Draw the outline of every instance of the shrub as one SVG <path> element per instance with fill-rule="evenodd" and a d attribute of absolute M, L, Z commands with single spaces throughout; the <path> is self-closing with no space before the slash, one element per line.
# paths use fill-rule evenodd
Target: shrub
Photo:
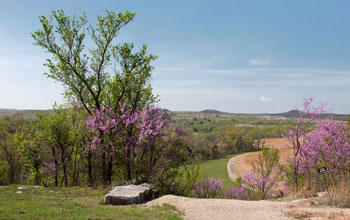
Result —
<path fill-rule="evenodd" d="M 167 178 L 163 180 L 159 180 L 154 182 L 154 191 L 156 195 L 172 194 L 189 197 L 193 196 L 193 192 L 196 184 L 199 178 L 200 168 L 198 161 L 193 161 L 187 165 L 180 168 L 171 169 L 166 172 Z"/>
<path fill-rule="evenodd" d="M 232 199 L 247 200 L 248 198 L 248 191 L 247 191 L 242 187 L 238 188 L 236 187 L 232 187 L 232 188 L 227 190 L 226 194 L 226 198 L 228 199 Z"/>
<path fill-rule="evenodd" d="M 196 197 L 201 198 L 214 198 L 218 196 L 222 191 L 223 187 L 223 183 L 221 179 L 209 178 L 207 179 L 203 179 L 196 183 L 194 191 Z"/>
<path fill-rule="evenodd" d="M 273 179 L 267 176 L 263 177 L 264 176 L 258 176 L 254 173 L 245 173 L 242 178 L 242 184 L 246 186 L 252 190 L 259 193 L 261 198 L 264 199 L 265 199 L 267 195 L 272 189 L 276 183 L 277 182 Z"/>
<path fill-rule="evenodd" d="M 263 200 L 267 195 L 274 187 L 278 178 L 280 177 L 282 170 L 279 163 L 279 150 L 274 148 L 264 148 L 262 154 L 259 155 L 258 161 L 252 164 L 254 172 L 249 173 L 245 173 L 242 178 L 242 184 L 246 186 L 252 190 L 260 193 Z"/>

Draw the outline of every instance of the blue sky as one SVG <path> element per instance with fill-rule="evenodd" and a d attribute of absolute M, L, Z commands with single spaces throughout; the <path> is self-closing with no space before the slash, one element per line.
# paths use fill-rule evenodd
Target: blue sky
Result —
<path fill-rule="evenodd" d="M 94 24 L 96 15 L 102 15 L 106 9 L 118 11 L 128 10 L 137 12 L 134 21 L 122 29 L 115 43 L 134 42 L 138 47 L 146 42 L 150 52 L 159 56 L 158 60 L 153 63 L 155 67 L 152 84 L 155 92 L 160 98 L 159 106 L 173 110 L 190 110 L 217 109 L 222 111 L 254 113 L 259 112 L 281 112 L 290 110 L 301 104 L 303 97 L 312 96 L 320 101 L 328 101 L 331 112 L 350 113 L 350 32 L 350 1 L 304 0 L 283 1 L 277 0 L 264 1 L 260 0 L 218 0 L 214 1 L 196 0 L 139 0 L 112 1 L 62 0 L 58 1 L 36 0 L 0 0 L 0 108 L 35 109 L 49 109 L 54 102 L 63 103 L 62 86 L 43 75 L 47 70 L 42 64 L 51 56 L 33 44 L 30 33 L 39 28 L 38 15 L 49 15 L 52 9 L 63 9 L 66 13 L 79 15 L 85 10 L 90 23 Z"/>

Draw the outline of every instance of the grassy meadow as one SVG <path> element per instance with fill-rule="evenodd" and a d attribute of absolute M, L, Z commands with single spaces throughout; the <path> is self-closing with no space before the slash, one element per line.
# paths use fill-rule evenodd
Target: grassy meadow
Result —
<path fill-rule="evenodd" d="M 204 178 L 210 178 L 210 177 L 222 180 L 224 185 L 224 191 L 225 191 L 233 186 L 234 186 L 234 184 L 229 178 L 227 168 L 227 164 L 229 160 L 233 157 L 234 157 L 247 152 L 241 152 L 234 154 L 225 156 L 225 157 L 215 160 L 209 160 L 204 162 L 200 164 L 201 177 Z"/>
<path fill-rule="evenodd" d="M 30 187 L 20 190 L 23 193 L 17 193 L 19 185 L 0 186 L 0 219 L 30 219 L 45 220 L 49 219 L 53 220 L 60 219 L 105 219 L 128 219 L 141 220 L 139 219 L 175 220 L 182 219 L 182 214 L 170 205 L 165 205 L 151 209 L 142 207 L 141 205 L 119 206 L 103 205 L 103 197 L 108 191 L 108 189 L 96 189 L 80 187 L 59 188 L 45 187 L 34 188 Z"/>

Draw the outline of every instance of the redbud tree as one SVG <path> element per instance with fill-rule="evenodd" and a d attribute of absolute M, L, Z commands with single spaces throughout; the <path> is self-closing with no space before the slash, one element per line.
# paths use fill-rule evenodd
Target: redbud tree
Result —
<path fill-rule="evenodd" d="M 290 170 L 287 169 L 287 175 L 291 183 L 295 186 L 297 191 L 301 183 L 307 186 L 309 190 L 323 190 L 329 186 L 337 187 L 340 182 L 345 179 L 349 179 L 350 169 L 350 145 L 347 126 L 344 122 L 334 121 L 330 118 L 323 120 L 316 120 L 324 110 L 326 104 L 322 103 L 316 107 L 312 106 L 312 97 L 304 100 L 304 110 L 300 113 L 299 124 L 286 135 L 293 144 L 294 153 L 291 159 Z M 320 168 L 325 166 L 327 171 L 323 174 L 318 174 L 318 168 Z M 301 130 L 302 124 L 303 123 L 308 126 L 308 129 Z"/>
<path fill-rule="evenodd" d="M 311 130 L 313 125 L 316 120 L 325 110 L 326 103 L 322 103 L 317 106 L 313 105 L 314 98 L 310 97 L 304 99 L 303 108 L 299 113 L 298 124 L 293 128 L 285 135 L 292 144 L 293 148 L 293 154 L 290 161 L 290 169 L 288 169 L 289 175 L 289 181 L 292 182 L 296 189 L 296 191 L 299 187 L 299 174 L 301 155 L 301 151 L 303 147 L 303 141 L 306 137 L 308 132 Z"/>
<path fill-rule="evenodd" d="M 90 128 L 95 135 L 90 145 L 85 148 L 85 152 L 97 151 L 102 149 L 107 153 L 105 159 L 110 161 L 109 165 L 115 163 L 122 165 L 126 180 L 138 179 L 147 180 L 154 174 L 154 169 L 158 168 L 158 163 L 162 158 L 165 148 L 169 145 L 174 144 L 169 140 L 175 140 L 172 138 L 166 138 L 166 132 L 169 131 L 171 118 L 169 114 L 163 110 L 150 105 L 142 111 L 138 110 L 134 111 L 127 109 L 125 104 L 120 104 L 120 111 L 117 115 L 111 108 L 106 108 L 96 111 L 95 115 L 89 117 L 86 123 L 86 127 Z M 176 129 L 175 136 L 181 137 L 184 135 Z M 113 167 L 109 167 L 111 172 Z M 128 129 L 132 126 L 132 130 Z M 110 178 L 112 175 L 110 172 Z"/>

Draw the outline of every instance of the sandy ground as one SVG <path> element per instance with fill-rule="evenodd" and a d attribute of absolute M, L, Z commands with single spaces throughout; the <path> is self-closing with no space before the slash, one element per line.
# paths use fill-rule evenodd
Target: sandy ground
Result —
<path fill-rule="evenodd" d="M 290 219 L 283 214 L 283 210 L 287 209 L 287 203 L 280 203 L 264 201 L 246 201 L 238 200 L 216 199 L 203 199 L 180 197 L 171 195 L 167 195 L 152 201 L 146 204 L 146 206 L 153 206 L 160 205 L 167 203 L 176 206 L 180 210 L 184 212 L 184 220 L 218 220 L 233 219 L 238 220 L 242 219 L 247 220 L 261 220 L 280 219 L 278 220 Z"/>
<path fill-rule="evenodd" d="M 308 220 L 306 219 L 315 220 L 321 219 L 344 220 L 350 220 L 350 209 L 345 209 L 326 207 L 314 207 L 308 204 L 308 201 L 303 200 L 299 200 L 288 202 L 256 201 L 231 200 L 225 199 L 208 199 L 188 198 L 171 195 L 167 195 L 144 204 L 146 207 L 150 207 L 165 204 L 171 204 L 184 213 L 184 219 L 187 220 L 275 220 L 273 219 L 280 220 L 301 219 Z"/>

